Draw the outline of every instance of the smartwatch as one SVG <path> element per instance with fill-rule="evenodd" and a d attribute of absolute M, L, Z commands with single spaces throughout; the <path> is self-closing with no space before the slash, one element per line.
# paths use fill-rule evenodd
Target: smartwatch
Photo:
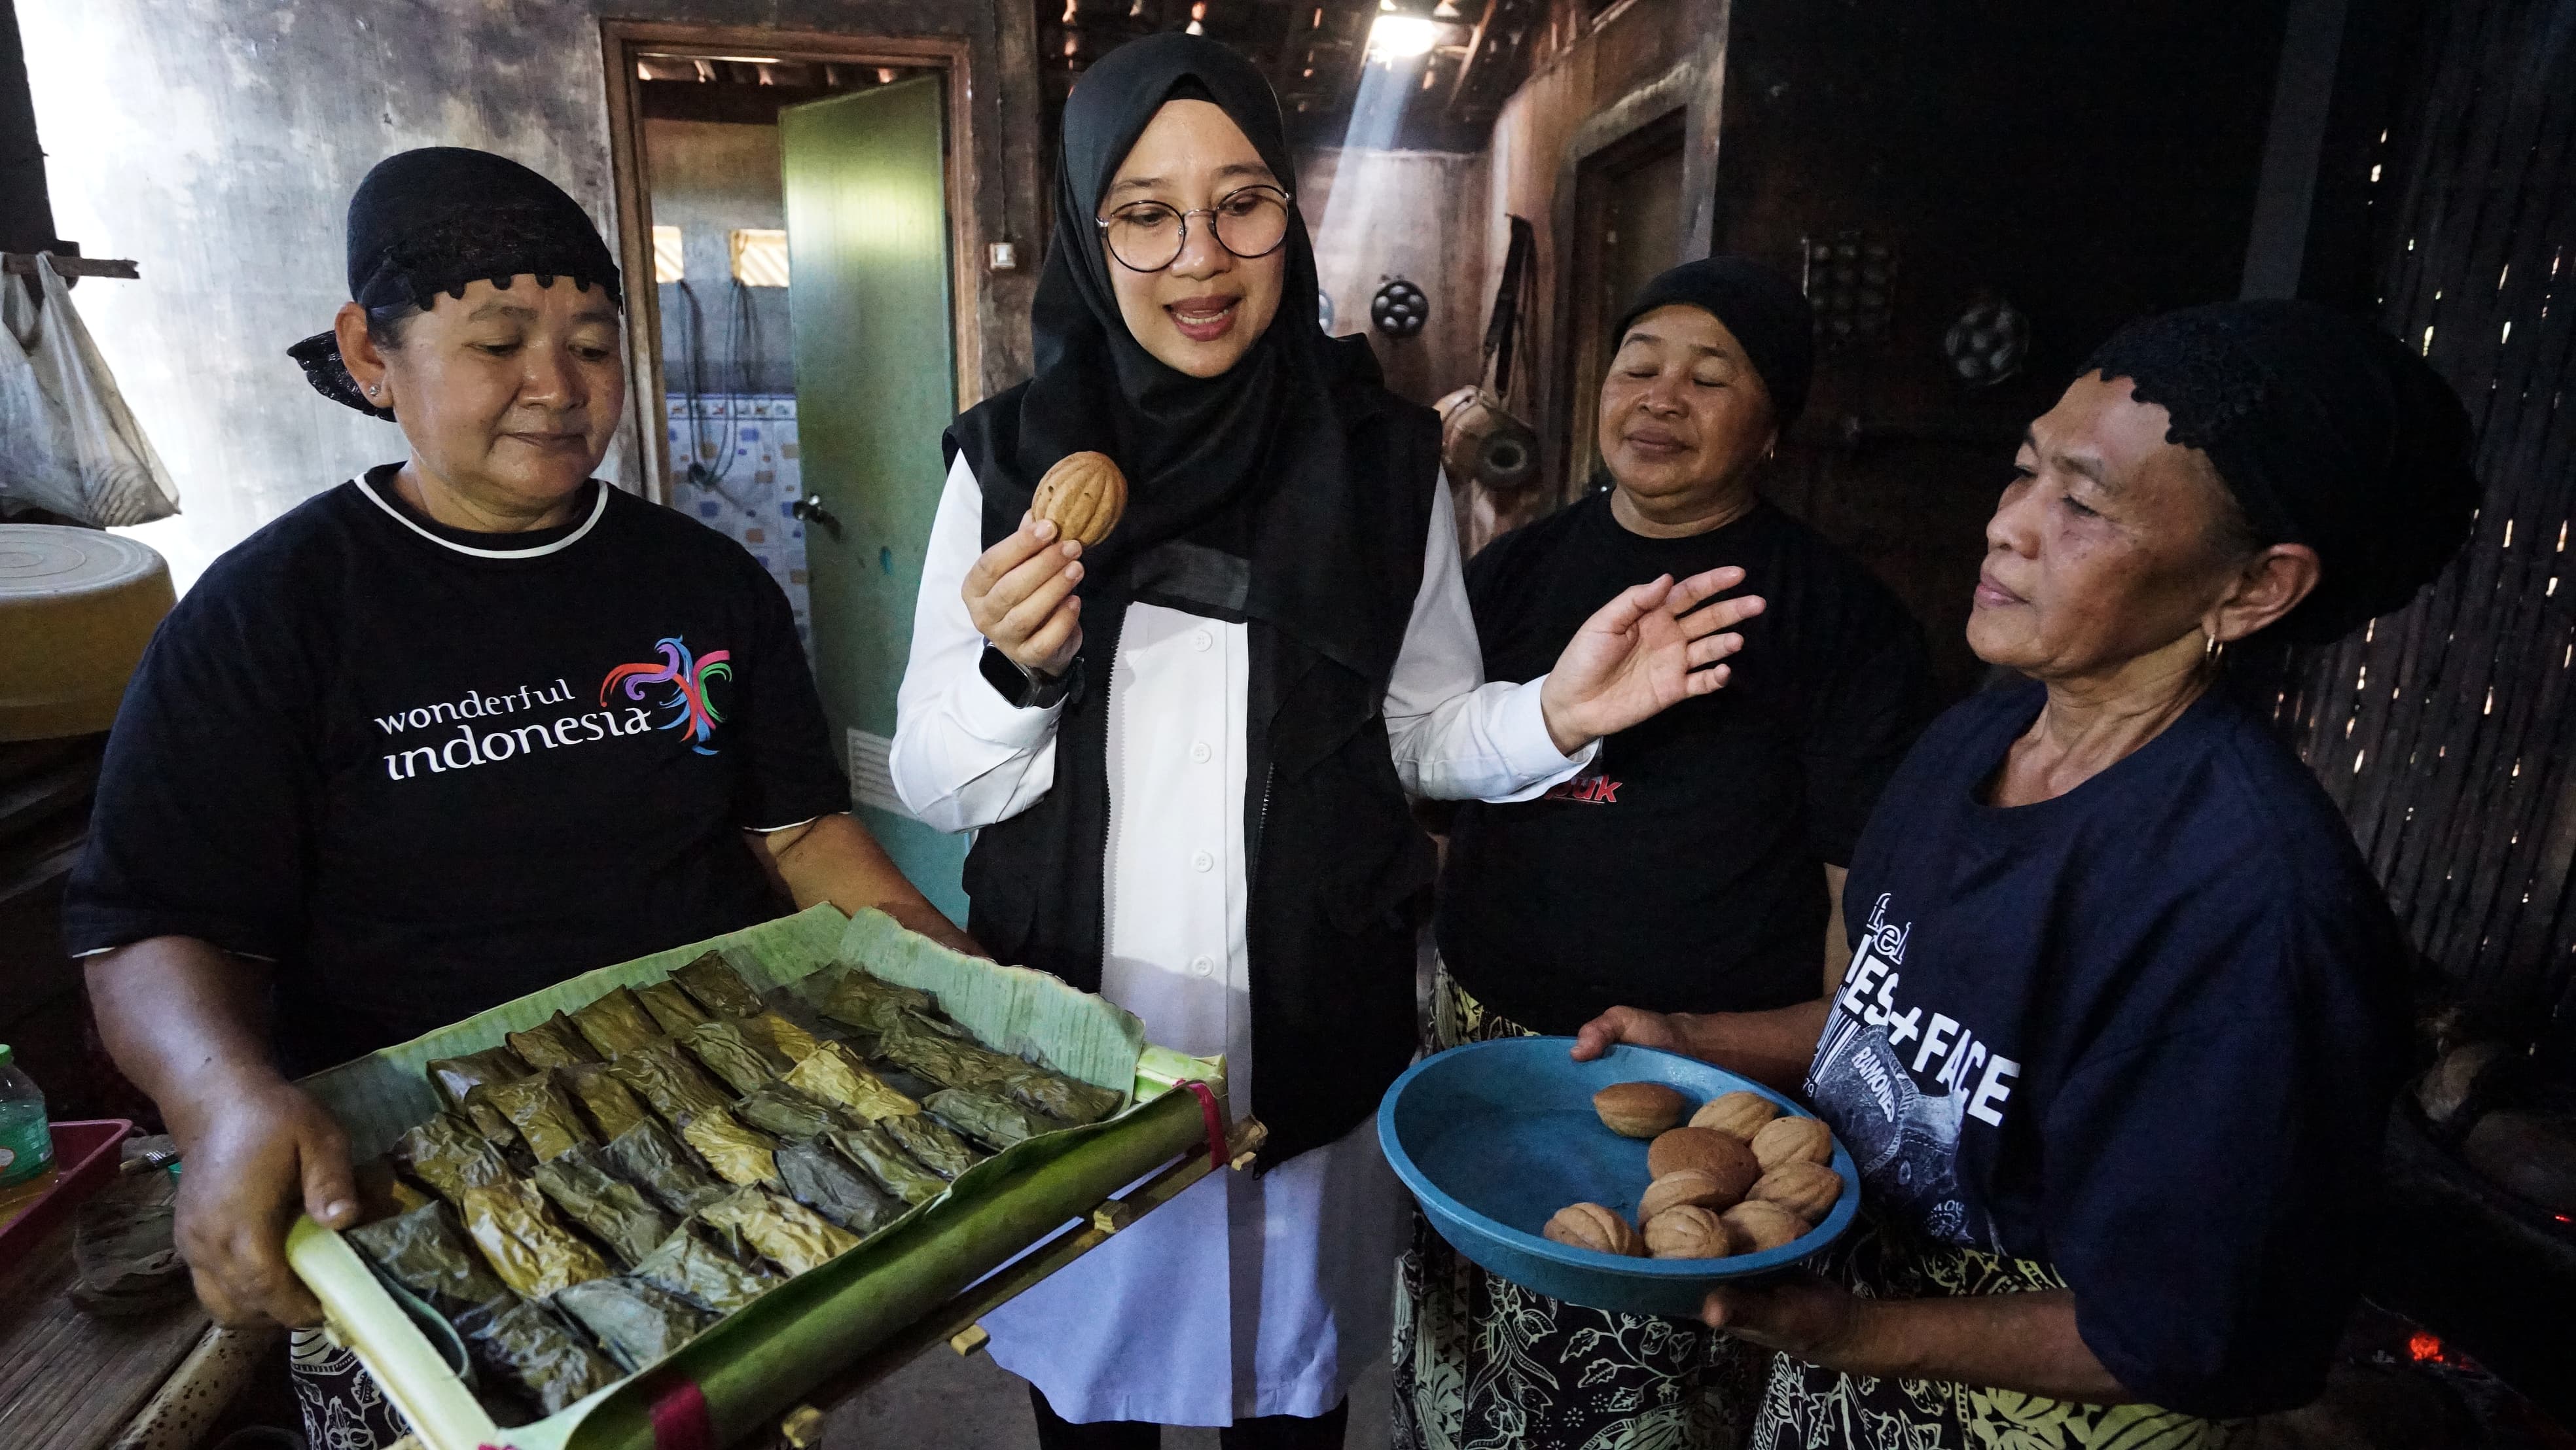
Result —
<path fill-rule="evenodd" d="M 1055 707 L 1073 693 L 1082 676 L 1082 663 L 1079 655 L 1062 675 L 1050 675 L 1025 667 L 988 642 L 979 658 L 979 671 L 987 683 L 1012 707 L 1020 709 L 1043 709 Z"/>

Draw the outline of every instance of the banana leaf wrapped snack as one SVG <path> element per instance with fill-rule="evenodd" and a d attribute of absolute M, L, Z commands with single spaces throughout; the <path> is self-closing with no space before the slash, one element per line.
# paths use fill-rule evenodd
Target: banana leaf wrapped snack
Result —
<path fill-rule="evenodd" d="M 973 1040 L 944 1031 L 936 1020 L 918 1011 L 897 1012 L 879 1035 L 876 1055 L 903 1069 L 945 1086 L 991 1086 L 1028 1065 L 1020 1060 L 984 1047 Z"/>
<path fill-rule="evenodd" d="M 454 1321 L 477 1366 L 488 1376 L 523 1390 L 542 1415 L 551 1415 L 616 1380 L 616 1369 L 573 1331 L 536 1304 L 514 1302 L 471 1310 Z"/>
<path fill-rule="evenodd" d="M 761 1049 L 731 1020 L 713 1020 L 679 1033 L 676 1038 L 712 1073 L 738 1094 L 749 1093 L 789 1072 L 796 1065 L 790 1058 Z"/>
<path fill-rule="evenodd" d="M 624 1263 L 631 1264 L 652 1252 L 677 1225 L 677 1218 L 652 1202 L 640 1188 L 611 1174 L 600 1162 L 600 1149 L 586 1146 L 565 1153 L 537 1168 L 530 1179 L 561 1214 L 609 1248 Z"/>
<path fill-rule="evenodd" d="M 352 1164 L 352 1175 L 357 1197 L 359 1224 L 370 1224 L 397 1216 L 439 1200 L 399 1175 L 389 1154 Z"/>
<path fill-rule="evenodd" d="M 432 1085 L 449 1107 L 459 1111 L 481 1136 L 498 1148 L 516 1140 L 506 1118 L 474 1095 L 477 1088 L 523 1078 L 531 1069 L 508 1049 L 497 1047 L 455 1058 L 430 1060 L 425 1066 Z"/>
<path fill-rule="evenodd" d="M 777 1182 L 774 1139 L 744 1126 L 724 1108 L 712 1108 L 684 1115 L 677 1125 L 681 1137 L 709 1166 L 720 1179 L 739 1186 Z"/>
<path fill-rule="evenodd" d="M 899 1144 L 909 1156 L 943 1179 L 953 1180 L 987 1156 L 977 1151 L 934 1117 L 926 1114 L 888 1118 L 879 1126 Z"/>
<path fill-rule="evenodd" d="M 938 1022 L 908 1012 L 880 1040 L 880 1051 L 890 1060 L 948 1087 L 985 1089 L 1004 1093 L 1032 1110 L 1069 1124 L 1090 1123 L 1114 1113 L 1124 1102 L 1124 1093 L 1092 1085 L 967 1040 L 949 1038 Z"/>
<path fill-rule="evenodd" d="M 539 1071 L 580 1063 L 593 1063 L 602 1060 L 568 1016 L 559 1010 L 549 1019 L 525 1030 L 508 1033 L 505 1040 L 510 1051 L 533 1070 Z"/>
<path fill-rule="evenodd" d="M 763 1009 L 760 996 L 720 950 L 710 950 L 674 971 L 670 977 L 710 1012 L 720 1017 L 740 1017 L 754 1015 Z"/>
<path fill-rule="evenodd" d="M 946 1182 L 911 1158 L 881 1125 L 855 1129 L 835 1129 L 825 1135 L 825 1141 L 896 1198 L 911 1206 L 926 1202 L 945 1191 Z"/>
<path fill-rule="evenodd" d="M 1092 1085 L 1050 1070 L 1031 1066 L 1004 1079 L 1000 1086 L 1009 1096 L 1037 1112 L 1069 1124 L 1089 1124 L 1111 1115 L 1125 1102 L 1124 1093 Z"/>
<path fill-rule="evenodd" d="M 862 967 L 850 966 L 832 974 L 827 980 L 812 983 L 808 990 L 822 1015 L 869 1032 L 882 1033 L 892 1028 L 904 1011 L 935 1012 L 935 1002 L 928 993 L 882 980 Z"/>
<path fill-rule="evenodd" d="M 669 1039 L 659 1039 L 624 1051 L 608 1063 L 609 1071 L 665 1121 L 674 1121 L 692 1112 L 724 1108 L 732 1099 Z"/>
<path fill-rule="evenodd" d="M 433 1200 L 417 1209 L 344 1232 L 344 1236 L 381 1270 L 441 1314 L 452 1317 L 474 1307 L 510 1299 L 510 1291 L 471 1248 L 445 1204 Z"/>
<path fill-rule="evenodd" d="M 550 1073 L 479 1087 L 469 1094 L 469 1101 L 478 1099 L 498 1111 L 539 1164 L 594 1140 L 572 1099 Z"/>
<path fill-rule="evenodd" d="M 809 1140 L 834 1127 L 856 1126 L 845 1114 L 782 1081 L 772 1081 L 747 1095 L 730 1109 L 735 1117 L 746 1124 L 785 1140 Z"/>
<path fill-rule="evenodd" d="M 510 1175 L 499 1152 L 450 1113 L 439 1113 L 404 1133 L 386 1155 L 403 1171 L 453 1204 L 466 1189 L 502 1182 Z"/>
<path fill-rule="evenodd" d="M 818 1267 L 860 1241 L 804 1206 L 757 1186 L 745 1187 L 701 1211 L 698 1219 L 716 1230 L 738 1235 L 758 1252 L 792 1276 Z"/>
<path fill-rule="evenodd" d="M 608 1064 L 583 1061 L 554 1069 L 555 1078 L 578 1103 L 603 1142 L 613 1140 L 640 1123 L 652 1120 L 650 1112 L 630 1088 L 613 1073 Z"/>
<path fill-rule="evenodd" d="M 507 1179 L 499 1183 L 465 1188 L 456 1204 L 468 1235 L 504 1283 L 525 1299 L 543 1299 L 570 1283 L 607 1276 L 611 1271 L 599 1254 L 555 1221 L 538 1191 L 523 1180 Z"/>
<path fill-rule="evenodd" d="M 652 1199 L 673 1214 L 685 1216 L 724 1196 L 727 1188 L 707 1173 L 699 1161 L 657 1121 L 646 1120 L 618 1136 L 600 1150 L 600 1164 L 619 1177 L 644 1189 Z"/>
<path fill-rule="evenodd" d="M 791 1065 L 800 1063 L 818 1049 L 821 1040 L 808 1028 L 775 1010 L 766 1009 L 760 1013 L 736 1021 L 734 1025 L 756 1048 Z"/>
<path fill-rule="evenodd" d="M 949 1088 L 930 1095 L 924 1106 L 944 1124 L 999 1151 L 1035 1136 L 1067 1126 L 997 1093 L 963 1088 Z"/>
<path fill-rule="evenodd" d="M 507 1047 L 494 1047 L 456 1057 L 430 1060 L 426 1065 L 426 1071 L 433 1086 L 447 1105 L 456 1107 L 472 1089 L 487 1083 L 503 1082 L 527 1076 L 533 1069 Z"/>
<path fill-rule="evenodd" d="M 661 1030 L 632 990 L 621 985 L 574 1012 L 570 1016 L 580 1033 L 601 1055 L 613 1061 L 619 1054 L 646 1044 L 661 1035 Z"/>
<path fill-rule="evenodd" d="M 659 1361 L 691 1340 L 713 1320 L 706 1312 L 650 1282 L 632 1278 L 614 1277 L 573 1284 L 555 1294 L 552 1304 L 590 1332 L 626 1372 L 633 1373 Z"/>
<path fill-rule="evenodd" d="M 885 1082 L 843 1043 L 825 1041 L 782 1079 L 785 1083 L 811 1097 L 847 1110 L 869 1121 L 880 1121 L 888 1117 L 920 1113 L 922 1105 Z"/>
<path fill-rule="evenodd" d="M 636 1263 L 630 1275 L 722 1316 L 744 1306 L 778 1280 L 768 1268 L 733 1257 L 700 1238 L 684 1223 L 650 1254 Z"/>
<path fill-rule="evenodd" d="M 777 1151 L 776 1162 L 788 1196 L 838 1226 L 864 1238 L 902 1214 L 907 1206 L 892 1198 L 856 1170 L 839 1154 L 821 1143 L 807 1141 L 786 1143 Z"/>
<path fill-rule="evenodd" d="M 665 980 L 635 989 L 637 996 L 662 1033 L 675 1036 L 712 1019 L 674 980 Z"/>

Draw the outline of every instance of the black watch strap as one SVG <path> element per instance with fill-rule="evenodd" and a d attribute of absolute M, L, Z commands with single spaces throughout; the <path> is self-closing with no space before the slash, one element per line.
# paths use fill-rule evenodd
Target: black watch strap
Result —
<path fill-rule="evenodd" d="M 1081 676 L 1082 662 L 1078 656 L 1063 675 L 1051 676 L 1027 669 L 988 642 L 979 658 L 979 673 L 1006 702 L 1015 708 L 1052 708 L 1072 693 Z"/>

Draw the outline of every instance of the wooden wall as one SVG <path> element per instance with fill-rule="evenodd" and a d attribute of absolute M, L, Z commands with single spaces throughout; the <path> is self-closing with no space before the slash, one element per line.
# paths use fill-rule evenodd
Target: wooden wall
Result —
<path fill-rule="evenodd" d="M 2466 0 L 2435 9 L 2384 143 L 2354 152 L 2336 183 L 2370 190 L 2381 320 L 2415 346 L 2462 392 L 2477 426 L 2485 502 L 2465 552 L 2424 597 L 2338 646 L 2293 659 L 2274 699 L 2278 717 L 2339 802 L 2417 943 L 2489 1019 L 2484 1029 L 2518 1040 L 2542 1039 L 2563 1064 L 2576 1059 L 2576 687 L 2576 555 L 2568 552 L 2576 502 L 2576 27 L 2569 6 L 2544 0 Z"/>

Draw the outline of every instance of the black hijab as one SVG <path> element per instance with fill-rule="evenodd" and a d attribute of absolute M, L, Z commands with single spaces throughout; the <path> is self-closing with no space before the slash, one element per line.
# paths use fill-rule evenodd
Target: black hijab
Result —
<path fill-rule="evenodd" d="M 2317 587 L 2272 629 L 2298 642 L 2327 642 L 2407 602 L 2446 565 L 2465 539 L 2481 494 L 2472 463 L 2472 429 L 2461 399 L 2421 356 L 2379 330 L 2315 302 L 2252 299 L 2193 307 L 2129 325 L 2096 350 L 2085 371 L 2132 380 L 2135 398 L 2169 410 L 2168 442 L 2204 451 L 2248 518 L 2259 543 L 2296 542 L 2315 548 L 2322 566 Z"/>
<path fill-rule="evenodd" d="M 441 291 L 461 299 L 468 283 L 483 278 L 504 289 L 518 275 L 535 275 L 543 286 L 558 276 L 571 277 L 582 291 L 598 284 L 614 302 L 621 300 L 619 269 L 593 222 L 572 198 L 543 175 L 506 157 L 468 148 L 430 146 L 396 154 L 373 166 L 352 197 L 345 222 L 348 296 L 372 313 L 411 305 L 428 311 Z M 346 370 L 334 333 L 327 330 L 288 349 L 314 388 L 325 396 L 376 417 L 391 419 L 394 414 L 367 401 Z"/>
<path fill-rule="evenodd" d="M 1083 73 L 1064 109 L 1054 231 L 1033 307 L 1037 371 L 1032 379 L 962 414 L 946 437 L 951 455 L 964 454 L 983 491 L 987 541 L 1015 528 L 1045 470 L 1069 453 L 1092 449 L 1113 457 L 1129 480 L 1128 508 L 1113 534 L 1089 552 L 1083 593 L 1090 599 L 1143 599 L 1219 618 L 1262 618 L 1348 664 L 1358 653 L 1332 578 L 1336 541 L 1329 518 L 1299 519 L 1302 501 L 1331 497 L 1356 471 L 1345 447 L 1350 425 L 1387 405 L 1378 369 L 1363 339 L 1326 339 L 1310 301 L 1319 291 L 1311 241 L 1293 202 L 1294 171 L 1274 93 L 1251 63 L 1216 41 L 1168 32 L 1118 47 Z M 1160 107 L 1173 98 L 1213 102 L 1239 126 L 1292 200 L 1280 304 L 1268 327 L 1233 368 L 1217 378 L 1195 379 L 1156 360 L 1125 327 L 1094 218 L 1115 172 Z M 1283 522 L 1300 531 L 1295 557 L 1274 557 L 1257 542 Z"/>

